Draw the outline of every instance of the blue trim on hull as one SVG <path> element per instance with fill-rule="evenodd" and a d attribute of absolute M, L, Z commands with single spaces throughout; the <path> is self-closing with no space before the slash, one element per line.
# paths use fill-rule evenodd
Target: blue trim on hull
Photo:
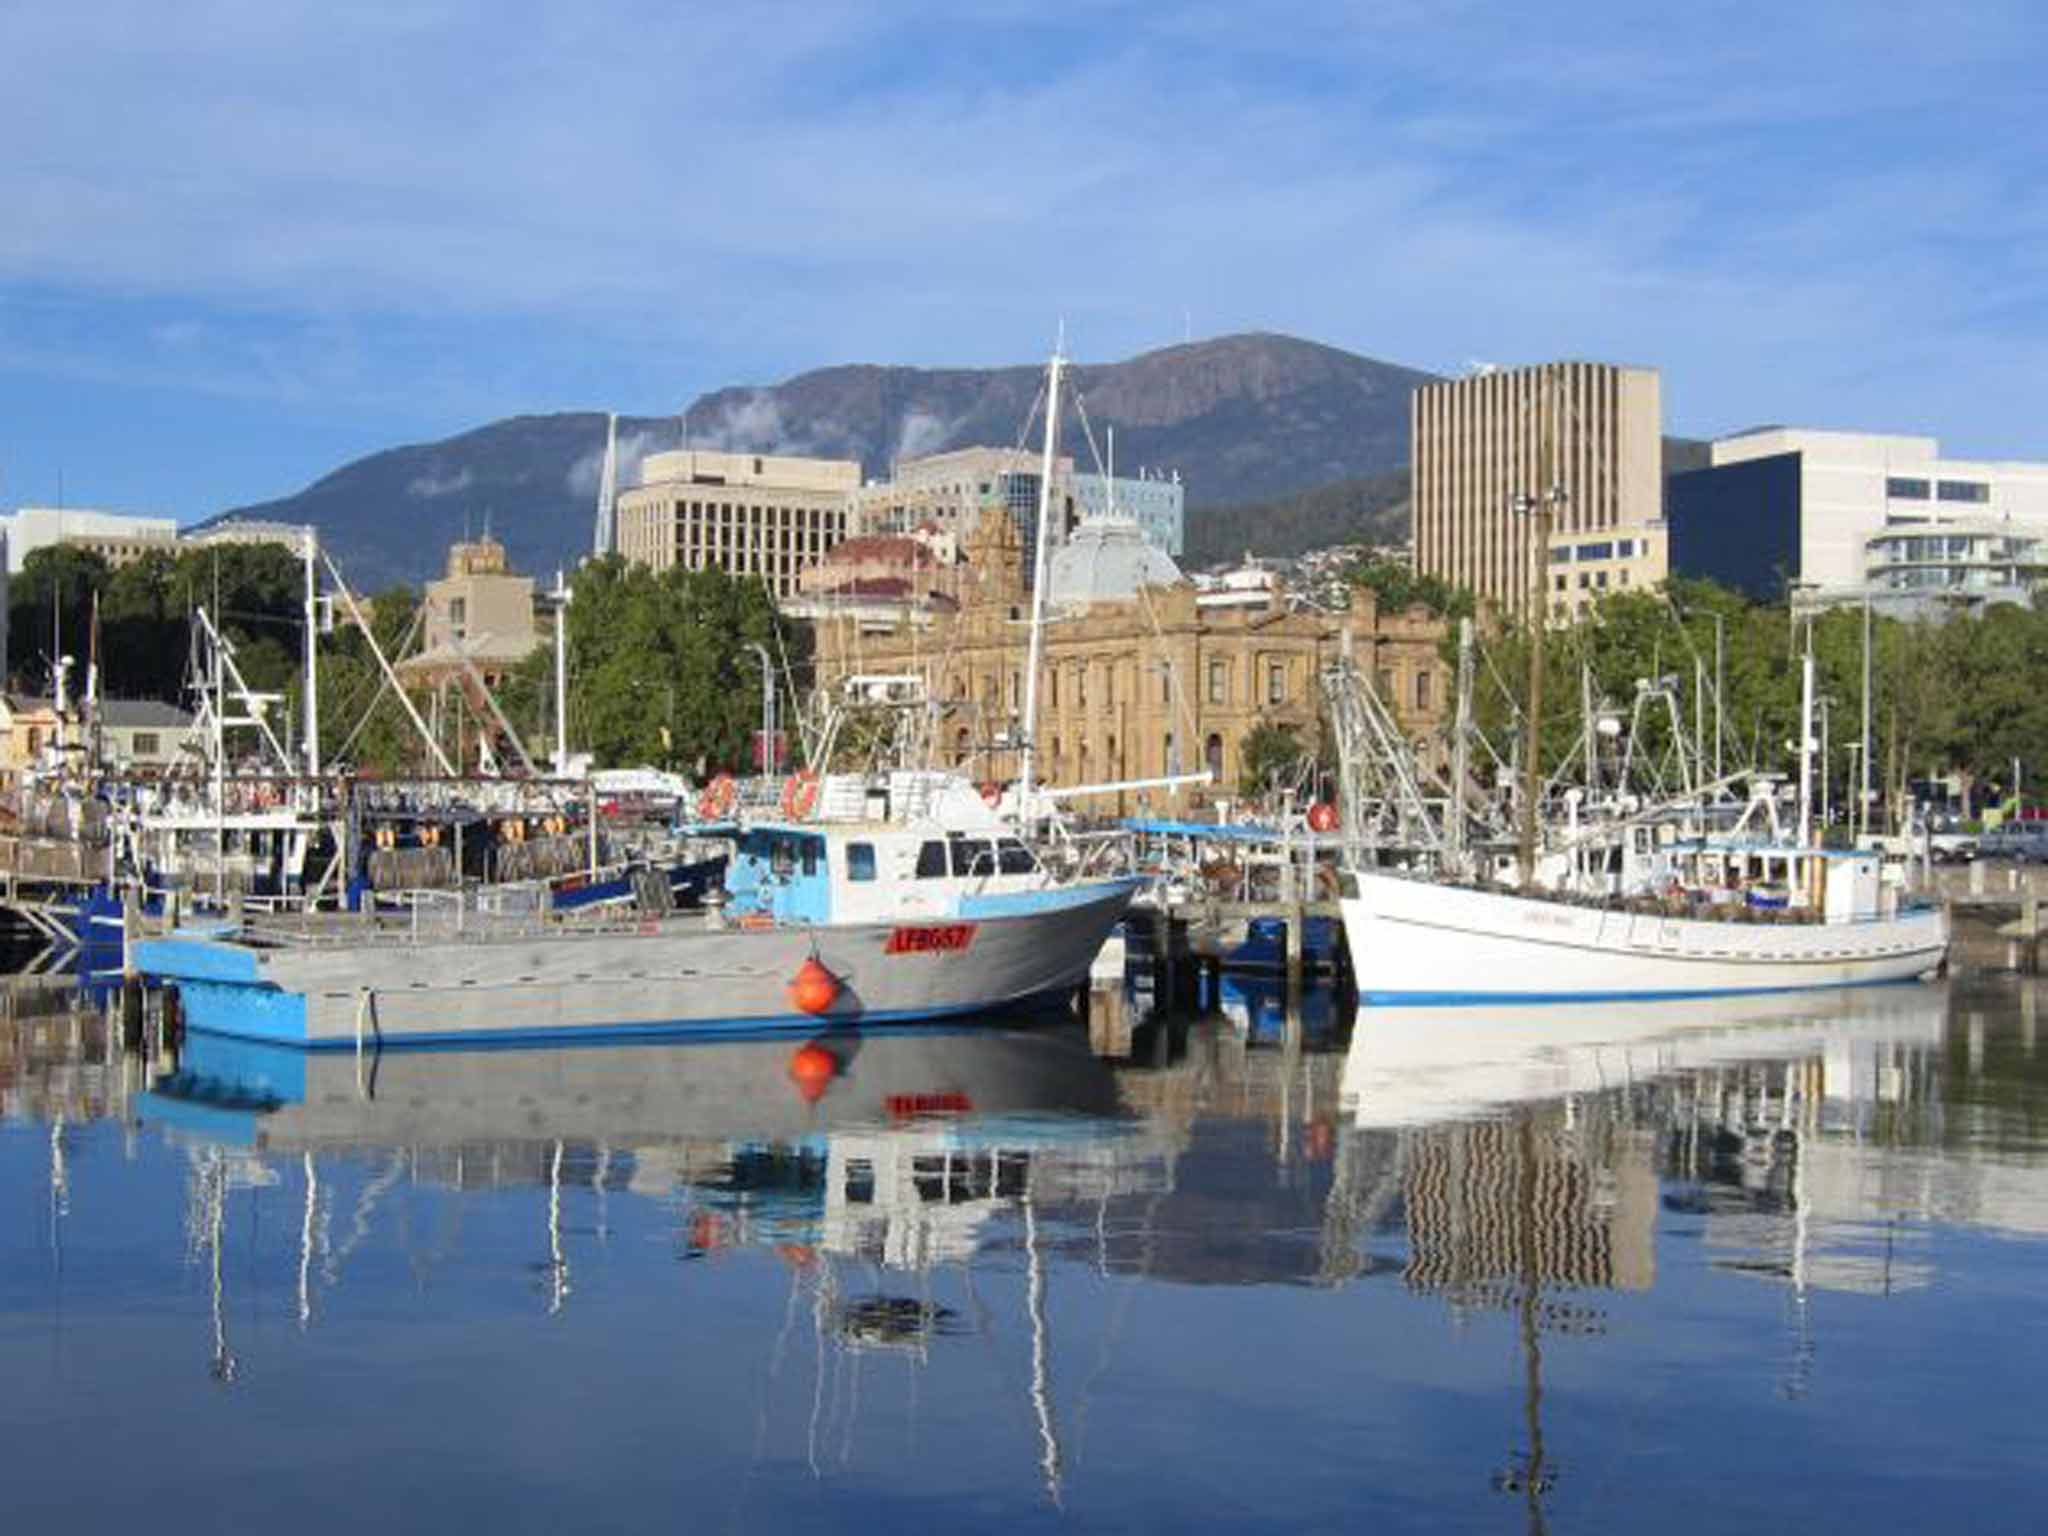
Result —
<path fill-rule="evenodd" d="M 1807 982 L 1758 987 L 1544 993 L 1453 991 L 1360 991 L 1360 1005 L 1398 1007 L 1496 1005 L 1533 1006 L 1555 1004 L 1697 1000 L 1705 998 L 1770 995 L 1797 992 L 1909 985 L 1919 980 L 1919 974 L 1896 978 L 1830 982 Z"/>
<path fill-rule="evenodd" d="M 740 1038 L 770 1034 L 814 1034 L 960 1020 L 988 1014 L 993 1024 L 1014 1023 L 1017 1016 L 1065 1001 L 1076 988 L 1060 987 L 1008 1000 L 986 1000 L 938 1008 L 821 1015 L 796 1014 L 632 1024 L 600 1024 L 546 1028 L 365 1035 L 365 1048 L 377 1051 L 480 1048 L 495 1049 L 686 1038 Z M 188 1031 L 224 1039 L 249 1040 L 311 1052 L 353 1051 L 354 1037 L 306 1039 L 285 1034 L 239 1030 L 188 1018 Z"/>

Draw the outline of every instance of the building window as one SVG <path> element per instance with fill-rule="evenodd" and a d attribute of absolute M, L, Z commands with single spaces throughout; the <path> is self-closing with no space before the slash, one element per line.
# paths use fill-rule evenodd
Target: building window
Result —
<path fill-rule="evenodd" d="M 1634 540 L 1619 540 L 1617 544 L 1617 553 L 1620 558 L 1629 558 L 1633 556 L 1635 549 Z"/>
<path fill-rule="evenodd" d="M 1228 698 L 1229 663 L 1223 660 L 1211 660 L 1208 669 L 1208 701 L 1213 704 L 1225 704 Z"/>
<path fill-rule="evenodd" d="M 1916 478 L 1888 477 L 1886 483 L 1886 494 L 1889 499 L 1928 500 L 1930 493 L 1929 480 Z"/>
<path fill-rule="evenodd" d="M 1214 781 L 1219 783 L 1223 780 L 1224 752 L 1223 740 L 1220 734 L 1212 733 L 1206 739 L 1204 750 L 1205 765 Z"/>
<path fill-rule="evenodd" d="M 1612 559 L 1614 554 L 1614 544 L 1610 541 L 1577 545 L 1576 558 L 1581 561 Z"/>
<path fill-rule="evenodd" d="M 152 732 L 137 732 L 132 739 L 132 756 L 153 756 L 159 754 L 161 747 L 159 734 Z"/>
<path fill-rule="evenodd" d="M 1379 698 L 1391 702 L 1396 697 L 1394 675 L 1391 670 L 1382 668 L 1376 671 L 1376 691 Z"/>
<path fill-rule="evenodd" d="M 1938 499 L 1943 501 L 1980 504 L 1989 502 L 1989 485 L 1983 482 L 1940 480 L 1937 486 Z"/>
<path fill-rule="evenodd" d="M 463 632 L 466 621 L 466 597 L 454 597 L 449 600 L 448 609 L 448 621 L 455 634 L 459 637 Z"/>
<path fill-rule="evenodd" d="M 1567 576 L 1563 573 L 1558 573 L 1554 579 L 1554 583 L 1556 590 L 1563 591 L 1567 589 Z"/>
<path fill-rule="evenodd" d="M 1428 710 L 1431 706 L 1431 673 L 1425 669 L 1416 671 L 1414 682 L 1414 705 L 1417 710 Z"/>
<path fill-rule="evenodd" d="M 1590 573 L 1581 571 L 1578 575 L 1577 584 L 1580 589 L 1584 589 L 1590 587 Z"/>
<path fill-rule="evenodd" d="M 1164 737 L 1162 757 L 1162 767 L 1164 772 L 1169 775 L 1177 774 L 1180 770 L 1174 733 L 1168 730 Z"/>
<path fill-rule="evenodd" d="M 1608 572 L 1603 570 L 1596 573 L 1595 586 L 1601 589 L 1605 589 L 1608 585 Z"/>
<path fill-rule="evenodd" d="M 1286 670 L 1284 662 L 1275 661 L 1268 664 L 1267 685 L 1267 698 L 1269 704 L 1279 704 L 1285 702 L 1287 694 L 1286 685 Z"/>

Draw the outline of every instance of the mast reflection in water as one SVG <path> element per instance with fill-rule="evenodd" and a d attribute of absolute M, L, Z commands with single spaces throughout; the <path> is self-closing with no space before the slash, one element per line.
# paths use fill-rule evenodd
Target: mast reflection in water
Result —
<path fill-rule="evenodd" d="M 2032 990 L 2014 982 L 1756 1003 L 1502 1015 L 1374 1010 L 1356 1024 L 1234 982 L 1213 1017 L 1149 1018 L 1140 995 L 1102 1000 L 1092 1030 L 1037 1027 L 549 1050 L 309 1056 L 192 1037 L 176 1061 L 121 1058 L 95 1001 L 46 990 L 12 1006 L 0 1057 L 0 1185 L 9 1195 L 0 1341 L 22 1513 L 106 1526 L 188 1499 L 224 1519 L 287 1517 L 299 1528 L 642 1525 L 688 1513 L 736 1528 L 923 1522 L 1470 1529 L 1600 1525 L 1999 1524 L 2039 1476 L 2023 1350 L 2048 1223 L 2047 1106 Z"/>

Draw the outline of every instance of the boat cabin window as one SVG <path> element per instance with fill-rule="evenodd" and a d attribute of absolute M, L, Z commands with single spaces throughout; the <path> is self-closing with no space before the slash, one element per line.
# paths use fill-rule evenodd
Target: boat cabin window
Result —
<path fill-rule="evenodd" d="M 796 847 L 794 838 L 778 837 L 771 840 L 769 861 L 771 873 L 777 877 L 786 878 L 794 873 L 796 865 Z"/>
<path fill-rule="evenodd" d="M 920 847 L 914 876 L 919 879 L 944 878 L 947 874 L 947 862 L 945 845 L 941 842 L 935 840 L 922 843 Z"/>
<path fill-rule="evenodd" d="M 872 882 L 876 877 L 876 860 L 874 847 L 871 843 L 855 842 L 847 844 L 846 855 L 847 880 L 855 882 Z"/>
<path fill-rule="evenodd" d="M 1004 874 L 1026 874 L 1034 872 L 1035 865 L 1030 853 L 1021 842 L 1014 839 L 1002 839 L 997 843 L 998 871 Z"/>
<path fill-rule="evenodd" d="M 984 876 L 996 872 L 996 862 L 992 845 L 988 840 L 958 838 L 950 840 L 953 875 L 958 876 Z"/>
<path fill-rule="evenodd" d="M 819 839 L 806 837 L 800 840 L 802 868 L 805 876 L 814 877 L 819 873 L 821 860 L 821 845 Z"/>
<path fill-rule="evenodd" d="M 875 1176 L 872 1162 L 867 1159 L 849 1159 L 845 1179 L 845 1194 L 848 1204 L 873 1204 L 875 1191 Z M 867 847 L 872 855 L 872 848 L 868 845 L 857 845 Z"/>

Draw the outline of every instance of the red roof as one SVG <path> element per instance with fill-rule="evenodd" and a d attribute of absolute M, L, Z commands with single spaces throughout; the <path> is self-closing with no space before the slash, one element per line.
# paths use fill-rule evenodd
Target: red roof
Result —
<path fill-rule="evenodd" d="M 919 541 L 905 536 L 883 535 L 863 535 L 842 541 L 825 554 L 824 560 L 829 563 L 875 562 L 913 566 L 929 566 L 934 563 L 934 556 L 928 547 Z"/>

